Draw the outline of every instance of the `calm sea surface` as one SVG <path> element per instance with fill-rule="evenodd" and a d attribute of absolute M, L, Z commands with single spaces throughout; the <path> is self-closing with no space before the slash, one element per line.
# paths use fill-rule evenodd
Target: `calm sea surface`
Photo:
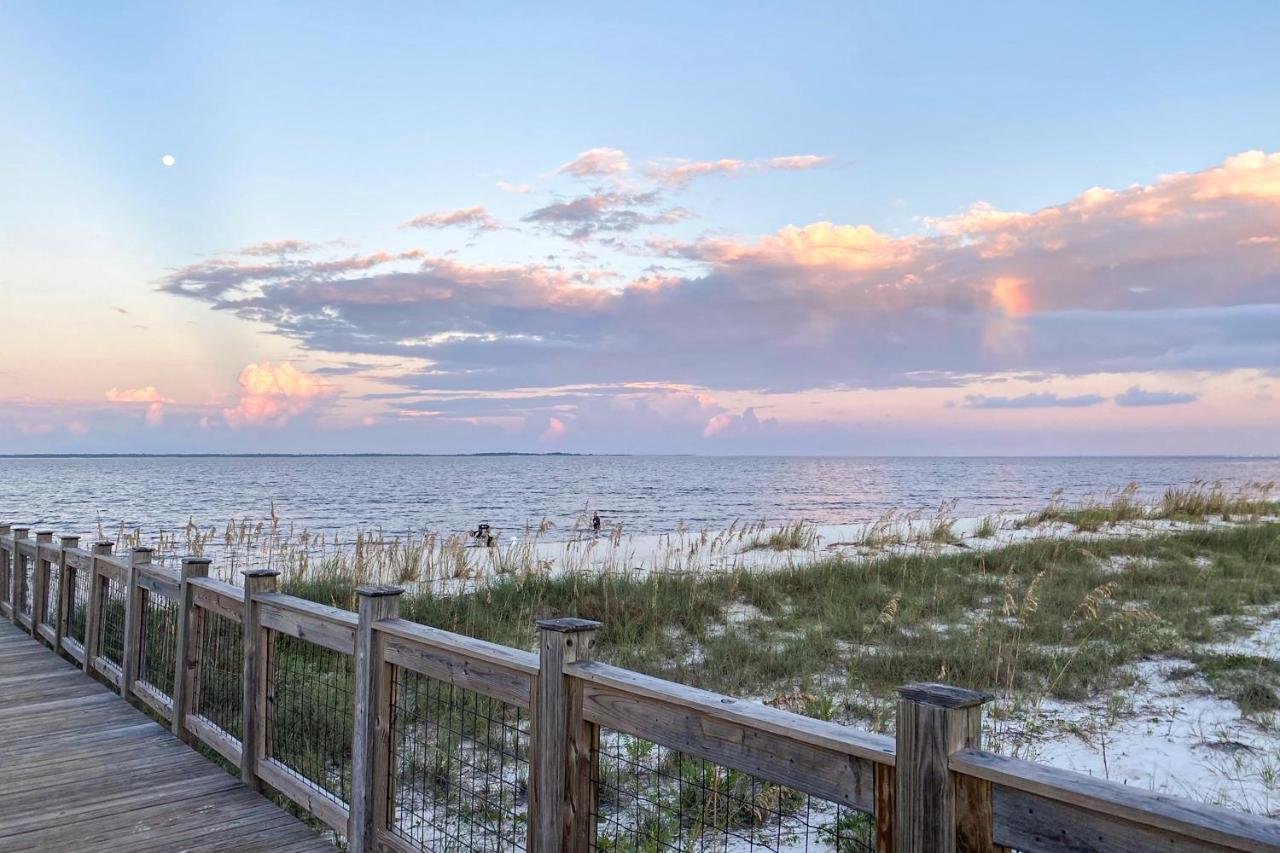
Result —
<path fill-rule="evenodd" d="M 634 534 L 670 532 L 680 526 L 721 528 L 737 519 L 779 522 L 801 519 L 819 523 L 856 523 L 874 519 L 889 511 L 933 511 L 954 498 L 958 516 L 975 516 L 998 510 L 1040 509 L 1059 489 L 1069 502 L 1137 483 L 1142 494 L 1155 499 L 1169 486 L 1209 480 L 1235 486 L 1255 481 L 1280 481 L 1280 459 L 1204 458 L 931 458 L 598 456 L 576 457 L 0 458 L 0 520 L 84 535 L 123 524 L 149 532 L 182 528 L 192 518 L 204 525 L 269 515 L 273 503 L 283 522 L 314 530 L 450 531 L 471 528 L 480 520 L 511 531 L 547 518 L 565 532 L 588 507 Z"/>

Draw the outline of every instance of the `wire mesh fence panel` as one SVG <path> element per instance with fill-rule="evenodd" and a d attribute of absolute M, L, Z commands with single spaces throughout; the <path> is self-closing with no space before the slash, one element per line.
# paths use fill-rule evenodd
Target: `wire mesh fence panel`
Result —
<path fill-rule="evenodd" d="M 71 584 L 68 620 L 66 634 L 82 646 L 86 646 L 86 638 L 88 611 L 92 578 L 92 571 L 84 569 L 71 569 L 71 574 L 69 580 Z"/>
<path fill-rule="evenodd" d="M 269 700 L 267 719 L 268 757 L 275 759 L 291 773 L 346 803 L 350 800 L 351 758 L 354 706 L 352 657 L 278 632 L 270 632 L 267 655 Z"/>
<path fill-rule="evenodd" d="M 178 604 L 169 598 L 144 590 L 141 594 L 141 606 L 138 679 L 160 695 L 168 696 L 172 692 L 178 611 Z"/>
<path fill-rule="evenodd" d="M 389 772 L 388 824 L 392 833 L 423 850 L 496 852 L 525 851 L 528 828 L 529 744 L 530 715 L 517 706 L 395 667 Z"/>
<path fill-rule="evenodd" d="M 57 624 L 58 616 L 58 606 L 62 572 L 58 563 L 50 563 L 47 568 L 45 587 L 45 599 L 42 605 L 43 613 L 43 622 L 48 625 L 53 626 Z"/>
<path fill-rule="evenodd" d="M 241 624 L 210 610 L 203 610 L 199 613 L 202 626 L 197 634 L 199 668 L 191 698 L 191 714 L 203 718 L 238 741 L 242 738 L 243 644 L 243 630 Z"/>
<path fill-rule="evenodd" d="M 875 820 L 871 815 L 798 792 L 793 789 L 622 733 L 602 729 L 593 773 L 597 787 L 596 821 L 598 850 L 625 853 L 712 851 L 743 853 L 748 851 L 874 853 L 876 846 Z"/>
<path fill-rule="evenodd" d="M 31 558 L 20 557 L 19 561 L 21 565 L 21 592 L 19 601 L 21 614 L 29 617 L 32 615 L 33 605 L 34 572 L 35 560 Z"/>
<path fill-rule="evenodd" d="M 127 592 L 127 585 L 116 579 L 108 579 L 104 585 L 101 603 L 100 639 L 99 652 L 102 657 L 119 668 L 123 668 L 124 653 L 125 615 Z"/>

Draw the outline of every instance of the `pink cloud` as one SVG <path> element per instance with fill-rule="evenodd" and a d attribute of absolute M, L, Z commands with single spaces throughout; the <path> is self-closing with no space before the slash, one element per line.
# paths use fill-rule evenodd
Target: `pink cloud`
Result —
<path fill-rule="evenodd" d="M 554 442 L 564 438 L 566 431 L 566 426 L 563 420 L 557 417 L 551 417 L 548 421 L 548 427 L 540 434 L 539 439 L 544 442 Z"/>
<path fill-rule="evenodd" d="M 605 147 L 597 147 L 582 152 L 573 160 L 563 164 L 555 170 L 557 174 L 566 174 L 581 178 L 587 178 L 618 175 L 630 171 L 630 163 L 625 153 L 620 149 Z"/>
<path fill-rule="evenodd" d="M 240 249 L 237 254 L 256 256 L 265 256 L 288 255 L 305 253 L 319 248 L 319 244 L 304 241 L 296 239 L 285 239 L 254 244 Z"/>
<path fill-rule="evenodd" d="M 337 394 L 339 389 L 324 380 L 301 371 L 289 363 L 273 364 L 269 362 L 248 364 L 242 371 L 239 378 L 242 393 L 235 406 L 223 410 L 224 419 L 231 426 L 267 425 L 282 426 L 291 419 L 314 407 L 318 403 Z"/>
<path fill-rule="evenodd" d="M 426 213 L 416 216 L 404 223 L 403 227 L 416 228 L 444 228 L 454 226 L 468 227 L 478 230 L 499 230 L 502 226 L 482 205 L 449 211 Z"/>
<path fill-rule="evenodd" d="M 106 399 L 113 402 L 128 403 L 164 403 L 173 401 L 162 396 L 156 387 L 150 386 L 123 389 L 112 387 L 105 392 Z"/>
<path fill-rule="evenodd" d="M 720 174 L 724 175 L 738 173 L 746 167 L 747 163 L 743 160 L 725 158 L 713 161 L 698 161 L 676 160 L 666 164 L 652 164 L 645 170 L 649 176 L 662 183 L 672 186 L 684 186 L 697 177 Z"/>
<path fill-rule="evenodd" d="M 174 402 L 163 396 L 154 385 L 144 387 L 123 389 L 112 387 L 105 392 L 106 399 L 114 403 L 135 404 L 146 404 L 144 419 L 146 424 L 151 427 L 156 427 L 163 424 L 165 416 L 164 404 Z"/>
<path fill-rule="evenodd" d="M 646 168 L 646 174 L 660 183 L 673 187 L 685 187 L 695 178 L 716 175 L 733 175 L 748 172 L 783 171 L 797 171 L 808 170 L 828 165 L 831 161 L 830 157 L 815 155 L 792 155 L 750 160 L 726 158 L 710 161 L 694 161 L 678 158 L 650 163 Z"/>
<path fill-rule="evenodd" d="M 765 430 L 774 429 L 778 424 L 775 418 L 760 419 L 757 415 L 754 407 L 747 407 L 739 414 L 724 412 L 709 419 L 703 431 L 703 438 L 740 438 L 754 436 Z"/>

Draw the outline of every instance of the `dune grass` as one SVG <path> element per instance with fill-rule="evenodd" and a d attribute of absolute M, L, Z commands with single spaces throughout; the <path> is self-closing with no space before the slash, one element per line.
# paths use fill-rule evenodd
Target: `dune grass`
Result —
<path fill-rule="evenodd" d="M 1164 521 L 1203 522 L 1209 519 L 1234 520 L 1251 520 L 1280 515 L 1280 502 L 1277 498 L 1274 483 L 1253 483 L 1241 489 L 1231 490 L 1218 483 L 1192 483 L 1186 487 L 1170 487 L 1156 504 L 1148 506 L 1137 499 L 1138 486 L 1133 485 L 1071 507 L 1056 497 L 1046 507 L 1022 520 L 1019 526 L 1028 527 L 1057 522 L 1067 523 L 1084 532 L 1096 532 L 1108 526 L 1137 521 Z"/>
<path fill-rule="evenodd" d="M 781 527 L 767 533 L 755 536 L 742 547 L 741 551 L 766 550 L 780 551 L 797 550 L 810 550 L 816 547 L 819 539 L 816 527 L 803 521 L 798 521 Z"/>
<path fill-rule="evenodd" d="M 1153 655 L 1192 656 L 1201 645 L 1239 635 L 1259 608 L 1280 606 L 1280 523 L 1262 523 L 1162 535 L 1102 540 L 1031 540 L 980 553 L 894 555 L 871 561 L 831 560 L 767 572 L 737 571 L 719 574 L 516 576 L 497 579 L 473 592 L 454 596 L 406 595 L 401 612 L 414 621 L 523 648 L 533 648 L 536 619 L 571 614 L 602 621 L 600 657 L 618 665 L 722 692 L 770 697 L 798 691 L 884 699 L 905 682 L 932 679 L 1019 697 L 1078 699 L 1126 686 L 1125 665 Z M 349 608 L 352 579 L 332 576 L 292 578 L 285 587 L 289 593 Z M 1227 684 L 1214 671 L 1213 657 L 1197 657 L 1211 684 Z M 1269 701 L 1259 691 L 1249 707 L 1262 709 Z"/>

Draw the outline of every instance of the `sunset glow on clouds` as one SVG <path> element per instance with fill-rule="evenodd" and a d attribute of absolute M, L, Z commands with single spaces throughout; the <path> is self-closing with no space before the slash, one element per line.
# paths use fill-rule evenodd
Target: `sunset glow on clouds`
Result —
<path fill-rule="evenodd" d="M 438 256 L 419 248 L 342 252 L 292 239 L 263 242 L 176 270 L 166 277 L 162 289 L 264 326 L 313 356 L 404 360 L 404 369 L 378 375 L 386 391 L 364 395 L 379 416 L 361 415 L 360 425 L 415 422 L 492 428 L 514 440 L 548 445 L 620 433 L 619 422 L 656 437 L 672 427 L 704 442 L 758 440 L 807 422 L 838 432 L 847 416 L 804 411 L 796 402 L 821 390 L 877 389 L 904 398 L 928 388 L 956 389 L 937 405 L 990 411 L 1075 410 L 1196 404 L 1203 375 L 1257 369 L 1270 376 L 1280 364 L 1280 245 L 1260 239 L 1280 233 L 1280 156 L 1246 152 L 1202 172 L 1174 175 L 1120 191 L 1093 188 L 1062 204 L 1029 213 L 1002 212 L 980 202 L 958 217 L 925 218 L 926 228 L 909 236 L 888 236 L 866 225 L 823 222 L 788 227 L 757 237 L 665 237 L 661 218 L 612 221 L 609 204 L 652 203 L 666 190 L 601 190 L 593 228 L 561 235 L 571 242 L 598 240 L 590 266 L 537 263 L 494 265 Z M 284 428 L 343 396 L 336 374 L 360 375 L 360 367 L 335 372 L 335 382 L 287 363 L 244 366 L 235 402 L 219 410 L 224 426 Z M 1103 374 L 1125 377 L 1125 389 L 1066 394 L 1051 386 L 1014 395 L 976 389 L 1016 376 L 1046 385 Z M 591 149 L 556 170 L 576 178 L 626 180 L 633 167 L 623 151 Z M 171 399 L 149 386 L 106 392 L 114 404 L 148 404 L 145 421 L 158 426 Z M 412 227 L 466 226 L 488 231 L 491 218 L 482 206 L 415 217 Z M 646 256 L 655 267 L 678 260 L 684 272 L 627 277 L 627 260 Z M 1184 387 L 1149 389 L 1142 378 L 1158 371 Z M 752 403 L 735 410 L 720 398 L 743 395 Z M 666 185 L 680 187 L 685 180 L 663 175 Z"/>
<path fill-rule="evenodd" d="M 275 365 L 263 362 L 246 365 L 239 378 L 242 393 L 235 406 L 224 410 L 223 415 L 227 423 L 233 427 L 266 423 L 283 427 L 294 417 L 303 413 L 325 399 L 339 393 L 333 385 L 299 370 L 289 363 Z"/>
<path fill-rule="evenodd" d="M 0 64 L 34 87 L 16 94 L 6 116 L 29 131 L 0 140 L 0 156 L 13 167 L 0 220 L 0 273 L 11 323 L 0 341 L 0 439 L 15 450 L 289 450 L 922 453 L 1083 452 L 1280 452 L 1280 126 L 1270 82 L 1280 72 L 1265 22 L 1204 13 L 1196 27 L 1155 12 L 962 9 L 938 5 L 927 28 L 895 9 L 826 8 L 822 15 L 758 15 L 690 7 L 676 20 L 635 8 L 621 27 L 556 9 L 477 23 L 423 10 L 352 12 L 334 32 L 301 33 L 274 9 L 249 26 L 210 19 L 190 28 L 251 39 L 256 49 L 232 62 L 198 62 L 187 31 L 156 15 L 153 32 L 106 6 L 83 26 L 14 14 L 17 39 L 0 32 Z M 124 98 L 137 78 L 166 81 L 152 99 Z M 1131 31 L 1154 23 L 1169 30 L 1135 44 Z M 86 63 L 31 48 L 62 44 Z M 419 32 L 440 33 L 437 52 L 422 50 Z M 1132 13 L 1129 29 L 1105 21 Z"/>

